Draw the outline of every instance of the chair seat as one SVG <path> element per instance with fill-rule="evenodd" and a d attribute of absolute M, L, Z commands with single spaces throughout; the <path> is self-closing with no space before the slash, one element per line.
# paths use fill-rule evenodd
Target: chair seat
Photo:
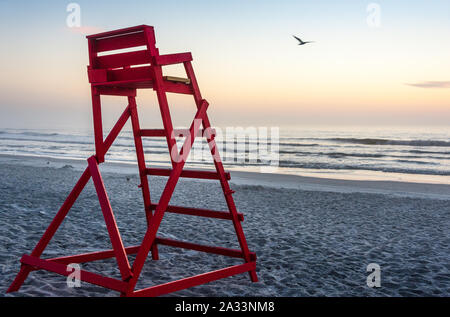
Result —
<path fill-rule="evenodd" d="M 101 94 L 123 95 L 136 94 L 131 91 L 138 89 L 145 89 L 154 88 L 154 80 L 146 78 L 148 79 L 141 79 L 118 81 L 113 81 L 92 83 L 92 86 L 98 89 Z M 191 82 L 189 79 L 166 76 L 163 79 L 163 90 L 169 93 L 192 94 L 194 93 Z"/>
<path fill-rule="evenodd" d="M 127 88 L 138 89 L 153 88 L 153 80 L 150 78 L 141 78 L 143 79 L 126 80 L 110 81 L 104 82 L 92 83 L 93 86 L 98 87 L 108 87 Z M 163 76 L 164 82 L 188 85 L 192 82 L 188 79 L 179 77 L 172 76 Z"/>
<path fill-rule="evenodd" d="M 172 76 L 164 76 L 163 79 L 167 81 L 178 83 L 190 84 L 191 83 L 190 79 L 178 77 Z"/>

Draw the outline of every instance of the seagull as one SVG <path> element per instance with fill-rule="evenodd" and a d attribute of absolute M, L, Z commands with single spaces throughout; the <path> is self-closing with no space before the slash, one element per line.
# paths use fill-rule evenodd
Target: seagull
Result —
<path fill-rule="evenodd" d="M 308 43 L 315 43 L 311 41 L 303 41 L 299 38 L 293 35 L 294 38 L 299 41 L 299 45 L 304 45 Z"/>

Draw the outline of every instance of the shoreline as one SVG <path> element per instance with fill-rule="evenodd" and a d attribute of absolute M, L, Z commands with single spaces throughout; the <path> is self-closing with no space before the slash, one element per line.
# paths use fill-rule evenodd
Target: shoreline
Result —
<path fill-rule="evenodd" d="M 348 193 L 356 192 L 363 193 L 386 194 L 401 196 L 409 196 L 421 198 L 442 199 L 450 200 L 450 185 L 442 184 L 398 181 L 368 180 L 352 180 L 333 178 L 328 178 L 282 174 L 238 171 L 230 170 L 232 176 L 230 183 L 238 185 L 259 186 L 273 188 L 280 188 L 295 189 L 307 191 L 318 191 Z M 86 166 L 85 160 L 81 160 L 64 158 L 57 158 L 38 156 L 32 156 L 0 154 L 0 163 L 15 164 L 17 163 L 28 166 L 60 168 L 72 168 L 75 170 L 83 171 Z M 101 172 L 121 174 L 137 174 L 137 166 L 133 164 L 114 162 L 107 162 L 101 165 Z"/>

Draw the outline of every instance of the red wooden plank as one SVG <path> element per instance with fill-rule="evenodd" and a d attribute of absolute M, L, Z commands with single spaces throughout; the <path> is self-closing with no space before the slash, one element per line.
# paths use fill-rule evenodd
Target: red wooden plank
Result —
<path fill-rule="evenodd" d="M 139 135 L 142 137 L 165 137 L 166 135 L 166 131 L 163 129 L 142 129 L 139 131 Z"/>
<path fill-rule="evenodd" d="M 80 270 L 80 280 L 103 287 L 121 292 L 125 292 L 127 288 L 127 283 L 122 281 L 92 273 L 84 270 Z M 74 271 L 69 269 L 66 265 L 45 260 L 34 257 L 28 255 L 24 255 L 21 260 L 22 263 L 27 264 L 32 266 L 59 274 L 64 276 L 68 276 Z"/>
<path fill-rule="evenodd" d="M 148 64 L 151 60 L 151 56 L 148 50 L 141 50 L 139 51 L 132 52 L 101 56 L 97 57 L 96 63 L 98 68 L 110 69 L 133 65 L 137 65 Z"/>
<path fill-rule="evenodd" d="M 9 287 L 6 292 L 7 293 L 15 292 L 19 290 L 22 285 L 27 278 L 29 274 L 33 269 L 28 265 L 22 264 L 19 272 L 16 276 L 14 280 Z"/>
<path fill-rule="evenodd" d="M 47 261 L 55 262 L 62 264 L 81 263 L 85 263 L 100 260 L 111 258 L 115 256 L 114 250 L 110 250 L 87 253 L 62 257 L 47 259 Z M 133 246 L 125 248 L 126 254 L 134 254 L 138 252 L 140 246 Z"/>
<path fill-rule="evenodd" d="M 145 297 L 158 296 L 174 292 L 195 286 L 208 283 L 216 280 L 239 274 L 249 271 L 253 270 L 257 267 L 255 262 L 250 262 L 214 271 L 191 277 L 179 280 L 133 292 L 130 296 L 139 297 Z"/>
<path fill-rule="evenodd" d="M 214 218 L 228 220 L 232 220 L 232 216 L 230 212 L 209 210 L 196 208 L 191 208 L 176 206 L 172 206 L 170 205 L 166 208 L 166 212 L 180 214 L 198 216 L 210 218 Z M 238 213 L 239 220 L 242 221 L 245 219 L 242 213 Z M 152 210 L 156 210 L 157 204 L 152 204 Z"/>
<path fill-rule="evenodd" d="M 215 172 L 211 171 L 191 170 L 183 170 L 180 177 L 183 178 L 190 178 L 207 179 L 212 180 L 219 179 L 219 175 Z M 172 169 L 154 168 L 149 168 L 147 169 L 147 173 L 148 175 L 159 176 L 170 176 L 172 172 Z M 231 177 L 230 173 L 226 173 L 227 180 L 231 179 Z"/>
<path fill-rule="evenodd" d="M 144 31 L 138 31 L 134 33 L 129 33 L 127 34 L 104 38 L 96 39 L 96 48 L 97 52 L 109 51 L 128 48 L 147 45 L 147 43 Z"/>
<path fill-rule="evenodd" d="M 130 116 L 130 106 L 127 106 L 117 122 L 111 130 L 104 143 L 104 149 L 105 153 L 101 153 L 104 155 L 109 149 L 114 141 L 117 137 Z"/>
<path fill-rule="evenodd" d="M 86 38 L 91 39 L 108 37 L 131 33 L 146 29 L 150 29 L 154 30 L 152 26 L 144 25 L 139 25 L 132 27 L 119 29 L 90 35 L 86 36 Z"/>
<path fill-rule="evenodd" d="M 103 145 L 103 129 L 102 120 L 101 101 L 101 97 L 97 92 L 94 87 L 91 87 L 92 102 L 93 118 L 94 131 L 95 147 L 97 159 L 99 163 L 104 162 L 104 153 L 105 153 Z"/>
<path fill-rule="evenodd" d="M 97 163 L 96 158 L 93 156 L 88 159 L 89 167 L 101 207 L 110 238 L 121 274 L 124 280 L 128 279 L 132 274 L 131 269 L 124 247 L 110 203 L 104 185 Z"/>
<path fill-rule="evenodd" d="M 93 88 L 111 87 L 116 88 L 123 88 L 136 89 L 153 88 L 154 82 L 151 80 L 137 79 L 135 80 L 127 80 L 110 82 L 98 83 L 92 83 Z"/>
<path fill-rule="evenodd" d="M 121 87 L 100 86 L 96 86 L 95 89 L 97 94 L 102 95 L 125 96 L 136 96 L 136 89 Z"/>
<path fill-rule="evenodd" d="M 111 82 L 112 81 L 118 81 L 139 80 L 137 79 L 144 80 L 152 80 L 152 76 L 151 67 L 149 66 L 144 66 L 140 67 L 136 67 L 124 69 L 110 70 L 107 71 L 107 81 Z"/>
<path fill-rule="evenodd" d="M 177 247 L 185 249 L 194 250 L 196 251 L 221 255 L 238 258 L 244 258 L 244 254 L 241 250 L 219 247 L 202 245 L 193 243 L 157 237 L 155 240 L 156 243 L 167 246 Z M 256 261 L 256 253 L 250 253 L 251 255 L 252 261 Z"/>
<path fill-rule="evenodd" d="M 141 129 L 140 132 L 140 136 L 143 137 L 165 137 L 167 132 L 163 129 Z M 177 137 L 181 136 L 185 136 L 184 137 L 188 135 L 189 131 L 188 129 L 174 129 L 173 131 L 175 136 Z M 204 130 L 200 128 L 198 136 L 200 137 L 204 135 Z M 214 134 L 216 134 L 216 130 L 210 131 Z"/>
<path fill-rule="evenodd" d="M 189 51 L 184 53 L 171 54 L 163 55 L 155 56 L 156 64 L 160 66 L 175 64 L 182 63 L 193 60 L 192 55 Z"/>

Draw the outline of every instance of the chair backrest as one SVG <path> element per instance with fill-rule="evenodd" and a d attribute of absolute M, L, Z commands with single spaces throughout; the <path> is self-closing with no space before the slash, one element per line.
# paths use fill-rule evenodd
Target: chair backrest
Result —
<path fill-rule="evenodd" d="M 158 55 L 158 51 L 155 46 L 155 37 L 153 27 L 144 25 L 86 36 L 89 42 L 89 56 L 90 64 L 88 68 L 89 81 L 92 83 L 124 82 L 149 78 L 151 77 L 150 66 L 154 56 Z"/>

